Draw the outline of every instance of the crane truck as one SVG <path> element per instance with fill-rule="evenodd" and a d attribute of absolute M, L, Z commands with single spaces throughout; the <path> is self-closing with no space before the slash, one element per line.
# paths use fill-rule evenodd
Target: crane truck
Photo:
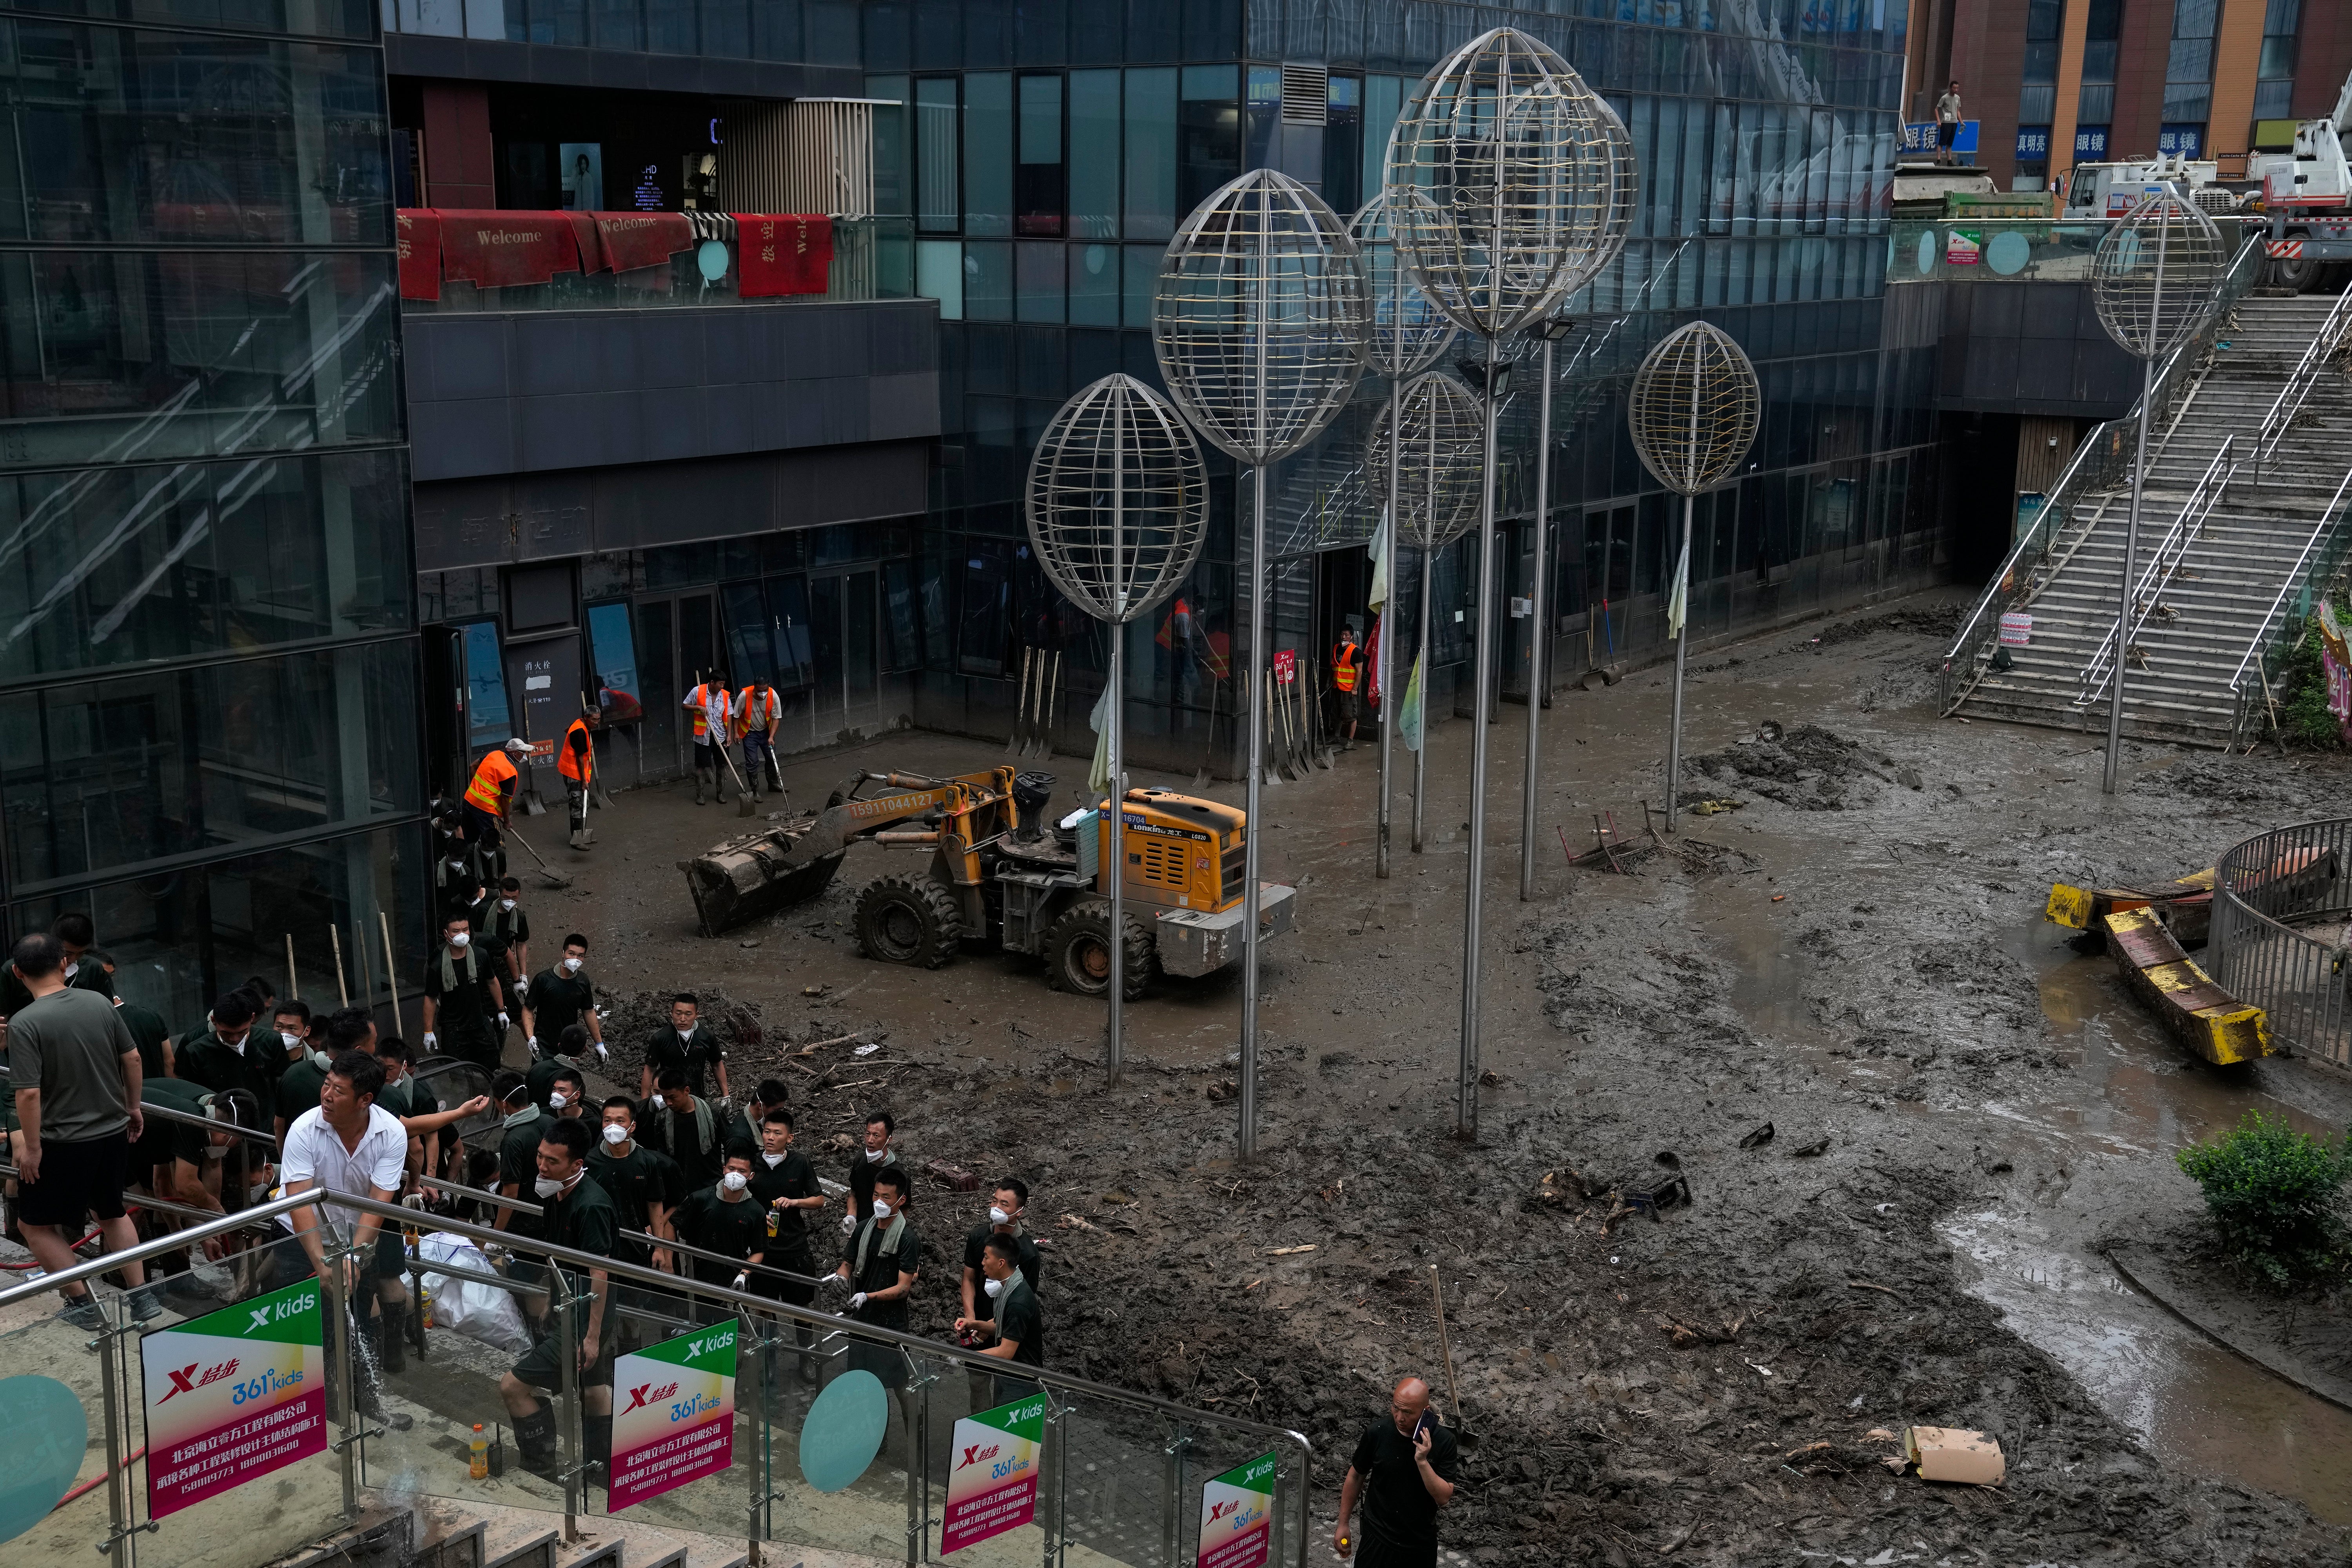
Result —
<path fill-rule="evenodd" d="M 855 773 L 833 792 L 824 811 L 724 842 L 682 864 L 703 933 L 709 936 L 819 895 L 830 883 L 853 842 L 929 851 L 921 869 L 877 875 L 858 890 L 852 921 L 864 953 L 879 961 L 935 969 L 953 958 L 967 940 L 1043 959 L 1050 984 L 1094 996 L 1108 993 L 1112 934 L 1108 879 L 1122 875 L 1123 994 L 1139 997 L 1156 973 L 1192 977 L 1210 973 L 1241 956 L 1248 818 L 1240 809 L 1165 790 L 1128 788 L 1119 804 L 1116 838 L 1107 795 L 1055 822 L 1046 809 L 1055 780 L 1046 773 L 1000 767 L 943 779 L 902 773 Z M 1261 881 L 1258 913 L 1261 940 L 1293 927 L 1296 888 Z"/>
<path fill-rule="evenodd" d="M 2352 165 L 2348 167 L 2341 132 L 2352 123 L 2352 79 L 2348 79 L 2328 116 L 2297 125 L 2291 153 L 2261 155 L 2256 160 L 2263 181 L 2263 205 L 2271 222 L 2266 245 L 2273 281 L 2299 291 L 2311 291 L 2341 273 L 2342 264 L 2352 261 Z"/>

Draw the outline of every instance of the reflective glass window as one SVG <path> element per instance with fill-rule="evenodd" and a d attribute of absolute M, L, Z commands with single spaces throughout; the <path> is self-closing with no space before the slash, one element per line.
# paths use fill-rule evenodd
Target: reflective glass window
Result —
<path fill-rule="evenodd" d="M 1009 241 L 967 241 L 963 247 L 963 308 L 966 318 L 974 321 L 1008 321 L 1013 319 L 1013 244 Z"/>
<path fill-rule="evenodd" d="M 752 0 L 752 39 L 754 58 L 766 60 L 796 61 L 805 58 L 803 49 L 801 0 Z"/>
<path fill-rule="evenodd" d="M 1363 162 L 1360 189 L 1367 200 L 1383 187 L 1386 151 L 1395 121 L 1401 110 L 1404 83 L 1395 76 L 1378 75 L 1365 78 L 1362 141 Z"/>
<path fill-rule="evenodd" d="M 964 187 L 964 231 L 972 236 L 1004 236 L 1013 233 L 1013 77 L 1004 72 L 971 72 L 964 77 L 963 151 Z"/>
<path fill-rule="evenodd" d="M 916 176 L 918 180 L 918 224 L 921 229 L 935 232 L 953 232 L 961 220 L 959 139 L 957 84 L 951 78 L 927 78 L 916 81 Z"/>
<path fill-rule="evenodd" d="M 1016 318 L 1024 322 L 1059 323 L 1066 320 L 1066 259 L 1069 248 L 1058 241 L 1017 241 L 1015 249 Z"/>
<path fill-rule="evenodd" d="M 1129 238 L 1164 240 L 1171 238 L 1177 216 L 1177 72 L 1171 68 L 1143 68 L 1126 71 L 1124 162 L 1126 178 L 1124 229 Z"/>
<path fill-rule="evenodd" d="M 1179 213 L 1187 213 L 1241 172 L 1242 135 L 1239 68 L 1232 66 L 1192 66 L 1182 68 L 1179 108 Z"/>
<path fill-rule="evenodd" d="M 750 57 L 750 0 L 699 0 L 699 34 L 701 52 L 716 58 L 736 59 Z"/>
<path fill-rule="evenodd" d="M 23 474 L 0 479 L 0 681 L 402 628 L 408 625 L 406 479 L 395 453 L 378 451 Z"/>
<path fill-rule="evenodd" d="M 808 0 L 803 15 L 804 53 L 800 57 L 817 66 L 855 67 L 859 65 L 859 19 L 856 0 Z"/>
<path fill-rule="evenodd" d="M 600 722 L 606 726 L 636 722 L 643 718 L 644 691 L 639 677 L 628 604 L 625 600 L 588 605 L 586 614 L 594 666 Z"/>
<path fill-rule="evenodd" d="M 866 96 L 886 101 L 874 108 L 873 133 L 877 213 L 902 216 L 911 213 L 913 197 L 912 147 L 908 130 L 914 110 L 908 101 L 912 84 L 905 76 L 875 76 L 866 78 Z"/>
<path fill-rule="evenodd" d="M 1097 243 L 1073 247 L 1068 276 L 1068 320 L 1076 325 L 1117 327 L 1119 323 L 1119 247 Z"/>
<path fill-rule="evenodd" d="M 1120 73 L 1115 70 L 1072 71 L 1068 77 L 1068 209 L 1071 236 L 1087 239 L 1114 239 L 1118 237 L 1120 160 Z"/>
<path fill-rule="evenodd" d="M 0 467 L 78 466 L 99 453 L 121 462 L 398 439 L 402 416 L 391 368 L 397 305 L 390 255 L 209 252 L 133 253 L 26 251 L 0 258 Z"/>
<path fill-rule="evenodd" d="M 1032 74 L 1019 78 L 1014 205 L 1016 232 L 1025 236 L 1057 237 L 1064 233 L 1066 167 L 1063 134 L 1063 77 Z"/>
<path fill-rule="evenodd" d="M 41 0 L 37 9 L 65 16 L 170 24 L 197 28 L 291 34 L 296 36 L 373 40 L 378 23 L 377 0 Z"/>

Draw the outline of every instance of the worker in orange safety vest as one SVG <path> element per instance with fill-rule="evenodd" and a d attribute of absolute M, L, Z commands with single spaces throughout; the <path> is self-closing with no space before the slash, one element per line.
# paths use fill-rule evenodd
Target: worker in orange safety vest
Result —
<path fill-rule="evenodd" d="M 782 792 L 781 773 L 775 760 L 774 743 L 782 719 L 781 697 L 771 684 L 750 684 L 740 689 L 735 702 L 735 729 L 741 744 L 744 765 L 743 782 L 756 804 L 767 783 L 772 782 L 778 793 Z"/>
<path fill-rule="evenodd" d="M 558 751 L 557 768 L 563 780 L 569 809 L 572 847 L 584 849 L 590 846 L 591 838 L 587 822 L 589 797 L 594 780 L 594 758 L 591 723 L 586 716 L 572 721 Z"/>
<path fill-rule="evenodd" d="M 517 760 L 530 755 L 531 744 L 520 738 L 509 738 L 502 746 L 482 756 L 461 800 L 469 838 L 483 848 L 494 848 L 500 841 L 499 830 L 509 820 L 514 795 L 520 785 Z"/>
<path fill-rule="evenodd" d="M 706 802 L 706 786 L 715 783 L 718 804 L 729 804 L 725 790 L 727 762 L 723 752 L 732 734 L 733 704 L 724 679 L 702 679 L 688 693 L 682 705 L 690 711 L 695 756 L 698 806 Z"/>
<path fill-rule="evenodd" d="M 1351 627 L 1343 632 L 1341 641 L 1334 647 L 1332 658 L 1333 686 L 1337 700 L 1339 723 L 1344 732 L 1346 750 L 1354 745 L 1360 711 L 1360 686 L 1363 666 L 1362 653 Z"/>

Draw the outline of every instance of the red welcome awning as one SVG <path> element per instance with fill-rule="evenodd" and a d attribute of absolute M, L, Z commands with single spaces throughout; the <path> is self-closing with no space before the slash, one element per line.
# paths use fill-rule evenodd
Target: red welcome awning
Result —
<path fill-rule="evenodd" d="M 582 252 L 570 215 L 562 212 L 520 212 L 488 210 L 440 209 L 442 265 L 445 279 L 491 288 L 546 283 L 557 273 L 583 271 Z"/>
<path fill-rule="evenodd" d="M 441 214 L 436 209 L 403 209 L 396 212 L 397 228 L 399 291 L 401 299 L 436 301 L 441 298 L 442 262 Z"/>
<path fill-rule="evenodd" d="M 617 272 L 666 264 L 672 256 L 694 247 L 695 241 L 691 222 L 684 212 L 600 212 L 589 214 L 601 245 L 603 263 Z"/>
<path fill-rule="evenodd" d="M 735 215 L 740 261 L 739 296 L 745 299 L 826 292 L 833 249 L 830 218 L 818 215 Z"/>

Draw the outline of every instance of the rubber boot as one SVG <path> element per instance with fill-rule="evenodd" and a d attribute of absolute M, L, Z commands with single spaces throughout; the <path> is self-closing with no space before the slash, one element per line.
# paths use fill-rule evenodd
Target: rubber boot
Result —
<path fill-rule="evenodd" d="M 383 1402 L 377 1369 L 384 1364 L 386 1319 L 380 1316 L 369 1320 L 362 1331 L 373 1364 L 362 1364 L 355 1354 L 352 1373 L 355 1408 L 363 1419 L 380 1424 L 391 1431 L 407 1431 L 414 1426 L 413 1416 L 390 1411 Z"/>
<path fill-rule="evenodd" d="M 543 1405 L 531 1414 L 512 1418 L 520 1462 L 522 1468 L 533 1475 L 551 1482 L 561 1481 L 555 1419 L 551 1408 Z"/>
<path fill-rule="evenodd" d="M 609 1486 L 614 1416 L 584 1414 L 582 1418 L 589 1479 L 594 1484 Z"/>
<path fill-rule="evenodd" d="M 716 803 L 723 805 L 730 803 L 730 798 L 726 792 L 728 778 L 728 773 L 723 766 L 713 770 L 714 791 Z"/>
<path fill-rule="evenodd" d="M 698 806 L 706 804 L 706 792 L 711 770 L 698 767 L 696 771 L 696 789 L 695 803 Z"/>
<path fill-rule="evenodd" d="M 398 1373 L 405 1371 L 405 1332 L 407 1304 L 404 1300 L 380 1303 L 382 1327 L 379 1363 L 384 1373 Z"/>

